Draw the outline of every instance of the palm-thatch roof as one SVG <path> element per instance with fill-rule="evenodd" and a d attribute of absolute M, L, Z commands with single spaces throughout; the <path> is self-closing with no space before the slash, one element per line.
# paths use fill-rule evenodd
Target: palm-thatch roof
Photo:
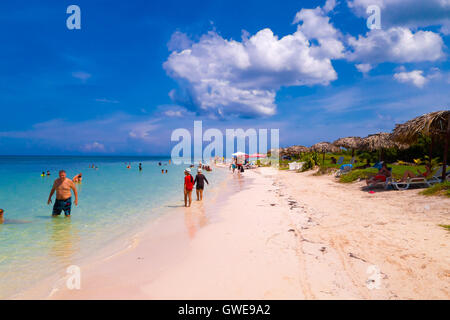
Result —
<path fill-rule="evenodd" d="M 285 148 L 281 148 L 280 153 L 283 156 L 290 156 L 297 155 L 301 153 L 305 153 L 310 151 L 308 147 L 298 145 L 296 146 L 292 146 Z"/>
<path fill-rule="evenodd" d="M 446 134 L 450 115 L 450 109 L 445 111 L 440 111 L 428 113 L 410 120 L 403 124 L 397 124 L 392 134 L 392 138 L 396 141 L 403 143 L 411 144 L 417 141 L 417 140 L 420 135 L 435 136 L 443 136 Z"/>
<path fill-rule="evenodd" d="M 374 151 L 383 149 L 394 148 L 392 147 L 401 148 L 406 148 L 407 146 L 403 144 L 397 142 L 393 140 L 391 134 L 382 132 L 381 133 L 373 134 L 366 137 L 362 139 L 362 142 L 360 147 L 365 150 Z"/>
<path fill-rule="evenodd" d="M 342 147 L 348 149 L 358 149 L 361 147 L 362 143 L 362 138 L 358 137 L 346 137 L 344 138 L 340 138 L 333 142 L 333 146 L 334 145 L 338 147 Z"/>
<path fill-rule="evenodd" d="M 334 152 L 339 152 L 340 150 L 340 148 L 328 142 L 321 142 L 311 146 L 310 150 L 311 149 L 312 151 L 321 152 L 319 153 Z"/>

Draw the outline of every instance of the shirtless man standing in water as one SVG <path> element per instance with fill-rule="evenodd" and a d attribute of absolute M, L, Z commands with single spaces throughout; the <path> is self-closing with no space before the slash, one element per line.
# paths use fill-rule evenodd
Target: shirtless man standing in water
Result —
<path fill-rule="evenodd" d="M 61 211 L 64 211 L 66 217 L 70 217 L 71 211 L 71 190 L 73 190 L 75 197 L 75 205 L 78 205 L 78 194 L 74 184 L 72 180 L 68 179 L 64 170 L 60 170 L 59 173 L 59 178 L 55 180 L 48 199 L 48 204 L 52 203 L 51 199 L 56 189 L 56 199 L 53 208 L 52 216 L 57 216 L 61 214 Z"/>

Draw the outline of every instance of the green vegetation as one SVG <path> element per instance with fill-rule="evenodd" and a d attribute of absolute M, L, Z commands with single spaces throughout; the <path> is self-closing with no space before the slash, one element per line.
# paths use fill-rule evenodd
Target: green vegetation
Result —
<path fill-rule="evenodd" d="M 317 153 L 315 152 L 307 154 L 306 154 L 302 157 L 301 161 L 304 162 L 302 169 L 302 171 L 306 171 L 312 169 L 317 165 L 319 164 L 319 157 Z"/>
<path fill-rule="evenodd" d="M 356 181 L 362 179 L 366 179 L 370 177 L 375 176 L 378 171 L 376 168 L 369 168 L 365 169 L 359 169 L 353 170 L 348 173 L 341 176 L 340 175 L 339 181 L 343 183 L 348 183 Z"/>
<path fill-rule="evenodd" d="M 425 171 L 425 163 L 429 163 L 429 138 L 423 137 L 418 142 L 406 150 L 386 149 L 381 152 L 356 151 L 354 155 L 357 162 L 354 167 L 363 166 L 368 159 L 373 166 L 381 157 L 387 163 L 389 168 L 392 168 L 392 174 L 394 179 L 401 179 L 407 170 L 416 173 L 420 170 L 421 172 Z M 291 160 L 280 160 L 280 170 L 287 170 L 290 162 L 296 161 L 299 162 L 305 162 L 302 171 L 306 171 L 319 166 L 319 170 L 314 175 L 320 175 L 329 174 L 339 169 L 342 164 L 333 164 L 330 157 L 334 157 L 337 161 L 342 155 L 344 158 L 343 164 L 349 164 L 352 158 L 352 154 L 351 150 L 342 150 L 342 152 L 336 153 L 327 153 L 324 162 L 322 160 L 322 154 L 312 153 L 306 153 L 291 157 Z M 366 179 L 377 174 L 377 169 L 373 168 L 367 169 L 355 169 L 346 174 L 342 175 L 338 180 L 343 183 L 350 183 L 362 179 Z M 434 146 L 432 164 L 435 170 L 440 166 L 442 147 L 441 142 L 437 141 Z M 437 185 L 424 191 L 424 194 L 444 194 L 449 195 L 448 184 Z"/>
<path fill-rule="evenodd" d="M 442 227 L 447 230 L 450 231 L 450 225 L 442 225 L 442 224 L 438 226 Z"/>
<path fill-rule="evenodd" d="M 442 183 L 436 184 L 420 192 L 423 195 L 429 196 L 436 195 L 441 195 L 445 196 L 450 197 L 450 182 L 448 181 Z"/>

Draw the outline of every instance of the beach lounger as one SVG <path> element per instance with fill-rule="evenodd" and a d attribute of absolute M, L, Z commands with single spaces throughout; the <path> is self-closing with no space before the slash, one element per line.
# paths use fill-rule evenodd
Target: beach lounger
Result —
<path fill-rule="evenodd" d="M 368 188 L 382 187 L 387 190 L 390 186 L 392 181 L 392 177 L 386 177 L 386 180 L 384 181 L 376 181 L 371 184 L 368 185 Z M 389 168 L 389 170 L 391 173 L 392 176 L 392 168 Z"/>
<path fill-rule="evenodd" d="M 406 190 L 411 186 L 420 186 L 422 185 L 427 187 L 431 187 L 433 184 L 440 183 L 441 181 L 440 176 L 441 178 L 443 168 L 441 166 L 433 175 L 432 177 L 428 179 L 424 177 L 422 177 L 408 178 L 405 182 L 395 181 L 391 181 L 390 183 L 395 189 L 400 190 Z"/>
<path fill-rule="evenodd" d="M 392 178 L 388 177 L 385 181 L 377 181 L 367 186 L 369 189 L 372 188 L 376 188 L 381 187 L 387 190 L 390 186 L 392 181 Z"/>
<path fill-rule="evenodd" d="M 377 169 L 379 170 L 381 169 L 384 162 L 382 161 L 375 163 L 372 167 Z"/>
<path fill-rule="evenodd" d="M 350 159 L 350 164 L 352 164 L 352 166 L 355 162 L 355 157 L 352 157 L 351 161 Z"/>
<path fill-rule="evenodd" d="M 338 160 L 337 163 L 339 165 L 343 164 L 344 158 L 342 155 Z"/>
<path fill-rule="evenodd" d="M 344 174 L 349 173 L 352 169 L 352 164 L 344 164 L 346 165 L 342 165 L 338 171 L 336 172 L 335 177 L 339 177 Z"/>

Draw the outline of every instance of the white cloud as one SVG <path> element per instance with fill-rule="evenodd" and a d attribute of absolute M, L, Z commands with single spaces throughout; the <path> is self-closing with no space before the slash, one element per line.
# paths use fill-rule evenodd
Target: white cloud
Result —
<path fill-rule="evenodd" d="M 72 76 L 75 78 L 82 80 L 83 82 L 90 78 L 91 78 L 92 75 L 86 72 L 80 71 L 76 72 L 72 72 Z"/>
<path fill-rule="evenodd" d="M 421 70 L 413 70 L 415 71 L 407 72 L 394 73 L 394 78 L 398 81 L 404 83 L 411 83 L 417 87 L 421 88 L 428 82 L 427 78 L 423 76 L 423 71 Z"/>
<path fill-rule="evenodd" d="M 192 40 L 184 33 L 177 31 L 172 34 L 172 35 L 167 45 L 169 51 L 181 51 L 185 49 L 188 49 L 192 44 Z"/>
<path fill-rule="evenodd" d="M 105 152 L 106 150 L 104 145 L 98 142 L 92 142 L 94 143 L 89 143 L 84 145 L 81 149 L 82 151 L 89 152 Z"/>
<path fill-rule="evenodd" d="M 394 26 L 400 26 L 414 28 L 432 26 L 442 26 L 441 31 L 443 34 L 450 26 L 450 0 L 347 0 L 348 5 L 359 17 L 367 17 L 366 10 L 369 5 L 378 5 L 381 10 L 381 16 L 382 28 L 388 28 Z"/>
<path fill-rule="evenodd" d="M 441 79 L 442 77 L 441 71 L 437 68 L 432 68 L 425 76 L 423 70 L 414 70 L 409 72 L 405 71 L 405 67 L 400 67 L 398 72 L 394 74 L 394 79 L 400 82 L 405 83 L 411 83 L 417 87 L 421 88 L 430 81 L 437 79 Z"/>
<path fill-rule="evenodd" d="M 328 13 L 329 12 L 333 11 L 337 4 L 337 1 L 335 0 L 327 0 L 323 8 L 324 12 Z"/>
<path fill-rule="evenodd" d="M 228 40 L 223 38 L 215 32 L 209 32 L 184 51 L 173 51 L 163 66 L 168 74 L 179 81 L 180 90 L 173 91 L 170 95 L 174 101 L 198 112 L 210 114 L 216 117 L 239 116 L 248 117 L 273 115 L 276 110 L 275 100 L 276 92 L 281 86 L 326 85 L 338 78 L 330 60 L 342 57 L 344 48 L 339 40 L 340 34 L 330 23 L 323 9 L 304 9 L 297 13 L 294 23 L 302 23 L 294 33 L 279 38 L 268 28 L 261 30 L 251 37 L 244 31 L 242 41 Z M 328 9 L 333 6 L 329 4 Z"/>
<path fill-rule="evenodd" d="M 363 73 L 364 74 L 368 73 L 371 69 L 372 71 L 373 66 L 370 64 L 356 64 L 355 66 L 359 72 Z"/>
<path fill-rule="evenodd" d="M 319 7 L 315 9 L 303 9 L 297 13 L 294 19 L 294 23 L 302 22 L 300 29 L 303 34 L 309 39 L 317 39 L 320 45 L 311 48 L 315 57 L 331 58 L 335 59 L 343 57 L 344 46 L 339 39 L 341 37 L 340 32 L 333 27 L 330 23 L 330 18 L 326 15 L 326 11 Z"/>
<path fill-rule="evenodd" d="M 359 61 L 365 63 L 380 63 L 385 62 L 404 63 L 411 62 L 434 61 L 438 60 L 444 57 L 443 48 L 443 40 L 439 35 L 430 31 L 418 31 L 414 33 L 409 29 L 400 27 L 397 27 L 386 30 L 371 30 L 364 36 L 358 36 L 358 38 L 348 37 L 348 43 L 353 49 L 346 57 L 351 61 Z"/>

